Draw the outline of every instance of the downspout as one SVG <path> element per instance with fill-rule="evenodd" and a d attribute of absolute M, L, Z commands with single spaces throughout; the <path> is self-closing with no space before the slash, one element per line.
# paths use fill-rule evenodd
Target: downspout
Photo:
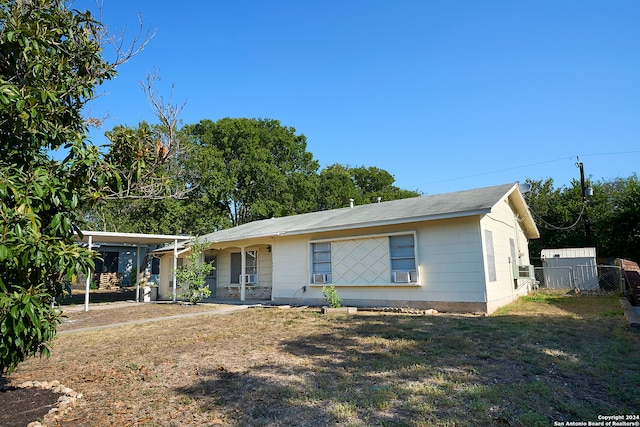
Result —
<path fill-rule="evenodd" d="M 89 268 L 87 272 L 86 284 L 85 295 L 85 312 L 89 312 L 89 299 L 90 289 L 91 273 L 91 269 Z M 92 248 L 92 237 L 90 234 L 88 237 L 88 248 L 91 252 Z"/>

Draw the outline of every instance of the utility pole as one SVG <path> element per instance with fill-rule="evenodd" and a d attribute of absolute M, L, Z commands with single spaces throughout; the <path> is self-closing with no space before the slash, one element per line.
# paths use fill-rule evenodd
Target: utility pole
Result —
<path fill-rule="evenodd" d="M 583 217 L 584 219 L 585 230 L 586 246 L 592 246 L 592 240 L 591 235 L 590 224 L 587 213 L 587 196 L 592 194 L 587 194 L 587 190 L 585 186 L 584 170 L 583 163 L 579 161 L 579 157 L 577 157 L 577 165 L 580 171 L 581 188 L 582 192 L 582 196 L 584 207 Z M 593 189 L 589 188 L 589 193 L 591 193 Z"/>

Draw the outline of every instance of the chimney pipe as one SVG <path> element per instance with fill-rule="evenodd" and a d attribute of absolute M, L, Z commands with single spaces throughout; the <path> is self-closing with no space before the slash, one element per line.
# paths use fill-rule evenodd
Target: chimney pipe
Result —
<path fill-rule="evenodd" d="M 353 198 L 349 199 L 350 201 L 350 208 L 353 208 L 354 206 L 354 199 Z"/>

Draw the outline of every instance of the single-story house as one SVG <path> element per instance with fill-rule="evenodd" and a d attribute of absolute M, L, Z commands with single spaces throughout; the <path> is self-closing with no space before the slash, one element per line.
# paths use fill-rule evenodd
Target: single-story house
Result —
<path fill-rule="evenodd" d="M 216 269 L 207 279 L 213 298 L 266 299 L 275 303 L 320 305 L 324 303 L 322 287 L 333 283 L 345 305 L 377 307 L 386 306 L 395 307 L 432 308 L 442 311 L 491 312 L 527 293 L 534 280 L 529 258 L 528 241 L 539 237 L 539 232 L 523 197 L 520 186 L 516 183 L 449 193 L 382 202 L 257 221 L 201 236 L 199 241 L 210 243 L 202 261 L 213 262 Z M 156 251 L 157 255 L 167 254 L 160 261 L 160 295 L 166 297 L 172 294 L 172 253 L 177 253 L 179 259 L 188 250 L 188 243 L 175 249 L 170 246 Z"/>

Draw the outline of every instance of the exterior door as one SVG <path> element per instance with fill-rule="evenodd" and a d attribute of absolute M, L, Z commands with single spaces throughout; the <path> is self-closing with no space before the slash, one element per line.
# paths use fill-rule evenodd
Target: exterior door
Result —
<path fill-rule="evenodd" d="M 217 276 L 216 272 L 217 266 L 217 257 L 212 255 L 205 255 L 204 260 L 205 263 L 211 263 L 214 268 L 205 278 L 205 282 L 211 292 L 210 298 L 216 298 L 217 292 Z"/>

